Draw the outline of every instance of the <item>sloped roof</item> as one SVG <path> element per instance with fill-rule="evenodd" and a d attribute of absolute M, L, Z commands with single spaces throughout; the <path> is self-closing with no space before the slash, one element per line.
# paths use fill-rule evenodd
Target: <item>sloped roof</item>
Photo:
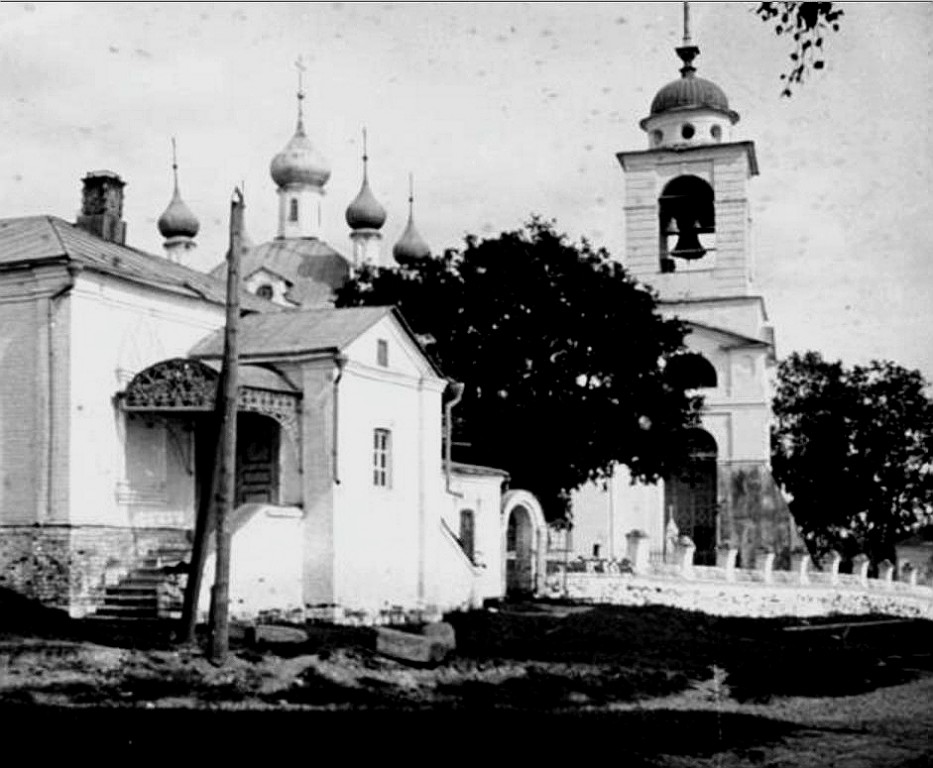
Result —
<path fill-rule="evenodd" d="M 0 220 L 0 267 L 59 260 L 149 286 L 202 299 L 215 304 L 224 304 L 226 299 L 226 285 L 224 281 L 159 256 L 102 239 L 55 216 L 34 216 Z M 241 295 L 241 307 L 248 310 L 261 311 L 280 310 L 278 305 L 243 291 Z"/>
<path fill-rule="evenodd" d="M 239 386 L 276 392 L 296 393 L 301 394 L 298 389 L 280 373 L 271 369 L 261 366 L 249 364 L 239 364 L 238 369 L 239 378 L 237 382 Z M 210 360 L 203 360 L 199 363 L 207 366 L 216 373 L 220 374 L 222 367 L 220 361 Z"/>
<path fill-rule="evenodd" d="M 393 312 L 393 307 L 360 307 L 339 309 L 328 308 L 300 310 L 287 309 L 266 315 L 253 315 L 242 318 L 238 332 L 239 352 L 242 357 L 253 355 L 283 355 L 341 350 L 382 318 Z M 190 355 L 196 357 L 211 357 L 221 355 L 223 350 L 223 329 L 210 333 L 191 350 Z"/>
<path fill-rule="evenodd" d="M 767 340 L 747 336 L 728 329 L 710 325 L 691 320 L 681 320 L 685 325 L 693 327 L 699 330 L 703 330 L 715 333 L 732 339 L 736 342 L 735 346 L 751 346 L 772 347 L 773 343 Z"/>
<path fill-rule="evenodd" d="M 251 356 L 268 357 L 337 352 L 344 349 L 382 318 L 392 316 L 437 376 L 442 375 L 399 312 L 392 306 L 369 307 L 302 309 L 284 309 L 277 313 L 248 315 L 242 318 L 238 330 L 239 354 L 241 360 Z M 223 328 L 205 337 L 190 350 L 189 355 L 196 358 L 220 357 L 223 352 Z"/>
<path fill-rule="evenodd" d="M 510 475 L 506 470 L 480 465 L 451 461 L 451 471 L 456 474 L 478 476 L 497 476 L 509 479 Z"/>
<path fill-rule="evenodd" d="M 264 268 L 293 284 L 285 294 L 288 299 L 302 306 L 322 305 L 330 301 L 333 290 L 339 288 L 349 279 L 350 265 L 347 259 L 325 242 L 315 238 L 282 238 L 249 247 L 244 253 L 241 264 L 241 274 L 248 276 Z M 225 261 L 210 271 L 215 278 L 223 279 L 227 273 Z"/>

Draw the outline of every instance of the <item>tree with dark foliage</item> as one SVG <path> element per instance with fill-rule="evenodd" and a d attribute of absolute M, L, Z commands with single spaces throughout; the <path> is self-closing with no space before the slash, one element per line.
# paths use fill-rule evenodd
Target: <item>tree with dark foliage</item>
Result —
<path fill-rule="evenodd" d="M 664 375 L 663 359 L 683 349 L 684 325 L 658 315 L 654 295 L 635 281 L 603 249 L 595 250 L 585 241 L 573 245 L 549 223 L 535 218 L 522 229 L 484 240 L 468 235 L 463 249 L 398 268 L 364 268 L 338 293 L 337 306 L 396 305 L 416 334 L 431 337 L 427 350 L 445 374 L 466 384 L 463 398 L 455 410 L 455 459 L 507 469 L 515 486 L 529 489 L 539 497 L 550 520 L 564 519 L 570 491 L 588 481 L 608 478 L 616 462 L 626 464 L 635 478 L 653 481 L 682 458 L 678 431 L 695 423 L 700 401 Z"/>
<path fill-rule="evenodd" d="M 821 70 L 825 65 L 823 44 L 826 36 L 830 31 L 838 33 L 840 20 L 844 13 L 837 3 L 827 2 L 761 2 L 754 11 L 766 23 L 774 22 L 776 35 L 790 35 L 794 42 L 794 49 L 790 55 L 792 65 L 788 72 L 781 74 L 780 79 L 785 81 L 781 96 L 788 97 L 792 95 L 791 85 L 802 84 L 805 76 L 811 70 Z"/>
<path fill-rule="evenodd" d="M 926 383 L 920 373 L 884 360 L 848 369 L 839 362 L 826 362 L 818 352 L 795 353 L 780 363 L 774 410 L 776 423 L 772 433 L 772 461 L 775 478 L 793 497 L 789 507 L 815 555 L 834 549 L 849 557 L 863 551 L 876 563 L 895 557 L 894 544 L 921 523 L 933 519 L 933 403 L 925 392 Z"/>

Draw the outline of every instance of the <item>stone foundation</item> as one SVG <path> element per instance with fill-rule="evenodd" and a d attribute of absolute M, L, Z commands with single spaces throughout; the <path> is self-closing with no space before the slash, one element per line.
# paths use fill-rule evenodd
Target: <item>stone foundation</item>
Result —
<path fill-rule="evenodd" d="M 888 584 L 872 578 L 866 588 L 856 577 L 842 576 L 838 584 L 809 583 L 805 584 L 769 583 L 757 573 L 747 573 L 748 579 L 730 583 L 722 569 L 708 568 L 703 580 L 688 580 L 684 577 L 655 575 L 642 577 L 597 573 L 555 573 L 548 576 L 544 595 L 551 597 L 568 598 L 585 602 L 621 605 L 662 605 L 716 615 L 770 618 L 785 616 L 810 617 L 838 614 L 851 615 L 878 614 L 933 620 L 933 588 L 926 586 L 911 587 L 898 581 Z"/>
<path fill-rule="evenodd" d="M 179 548 L 190 547 L 187 531 L 182 529 L 137 529 L 101 526 L 1 526 L 0 531 L 0 588 L 10 589 L 47 606 L 67 611 L 75 619 L 94 611 L 106 588 L 140 565 L 147 555 L 161 548 Z"/>

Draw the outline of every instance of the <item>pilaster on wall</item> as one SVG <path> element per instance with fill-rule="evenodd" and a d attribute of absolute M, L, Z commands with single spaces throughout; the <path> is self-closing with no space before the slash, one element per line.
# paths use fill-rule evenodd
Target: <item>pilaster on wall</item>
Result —
<path fill-rule="evenodd" d="M 68 357 L 70 325 L 70 292 L 74 279 L 63 263 L 2 273 L 0 277 L 0 391 L 4 392 L 0 406 L 0 523 L 12 524 L 53 522 L 67 519 L 68 489 L 68 424 L 70 367 Z"/>
<path fill-rule="evenodd" d="M 302 435 L 306 436 L 301 445 L 303 474 L 302 479 L 304 518 L 303 597 L 306 607 L 319 608 L 333 605 L 336 598 L 335 569 L 334 490 L 336 471 L 334 450 L 335 442 L 335 410 L 338 406 L 335 394 L 335 379 L 340 374 L 334 359 L 303 363 L 300 372 L 291 378 L 302 381 Z"/>

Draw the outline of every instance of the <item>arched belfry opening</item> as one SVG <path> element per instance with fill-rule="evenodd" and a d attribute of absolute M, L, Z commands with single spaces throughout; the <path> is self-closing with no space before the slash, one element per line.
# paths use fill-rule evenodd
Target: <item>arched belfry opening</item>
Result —
<path fill-rule="evenodd" d="M 696 176 L 685 175 L 675 178 L 666 184 L 659 199 L 660 257 L 661 271 L 666 273 L 712 268 L 716 249 L 715 232 L 715 205 L 713 189 L 708 182 Z"/>
<path fill-rule="evenodd" d="M 716 388 L 718 384 L 718 378 L 716 370 L 712 363 L 701 354 L 694 352 L 685 352 L 671 357 L 666 361 L 665 370 L 665 377 L 673 384 L 684 389 Z"/>
<path fill-rule="evenodd" d="M 703 428 L 687 429 L 685 437 L 687 458 L 682 467 L 665 479 L 665 524 L 668 529 L 672 520 L 679 534 L 688 536 L 696 546 L 695 563 L 702 565 L 716 565 L 718 500 L 717 495 L 717 470 L 718 448 L 715 438 Z"/>

